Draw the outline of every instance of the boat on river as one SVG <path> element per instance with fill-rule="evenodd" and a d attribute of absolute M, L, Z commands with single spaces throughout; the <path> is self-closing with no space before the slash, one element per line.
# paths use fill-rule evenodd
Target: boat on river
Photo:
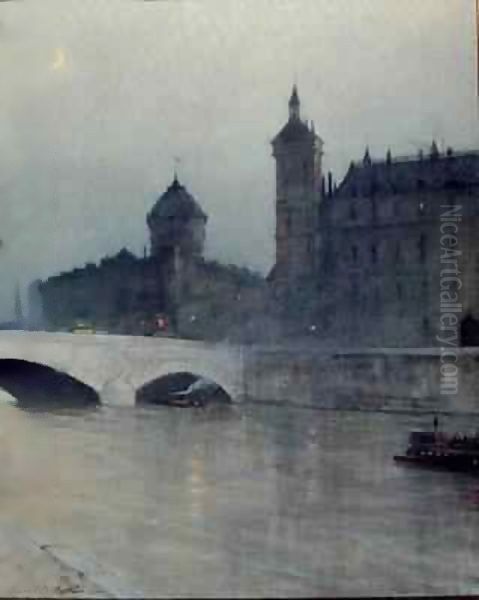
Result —
<path fill-rule="evenodd" d="M 199 378 L 184 390 L 177 392 L 171 392 L 166 402 L 169 406 L 186 407 L 204 407 L 220 390 L 219 385 L 209 379 L 203 378 Z"/>
<path fill-rule="evenodd" d="M 469 436 L 456 433 L 452 435 L 435 430 L 436 431 L 412 431 L 409 436 L 409 442 L 405 454 L 393 456 L 396 462 L 432 468 L 436 468 L 454 471 L 472 472 L 479 471 L 479 433 Z"/>

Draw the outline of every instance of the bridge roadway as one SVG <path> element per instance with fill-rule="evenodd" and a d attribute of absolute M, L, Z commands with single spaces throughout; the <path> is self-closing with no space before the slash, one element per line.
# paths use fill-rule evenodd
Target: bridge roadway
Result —
<path fill-rule="evenodd" d="M 95 390 L 102 403 L 131 406 L 135 404 L 135 394 L 142 386 L 171 373 L 187 372 L 213 380 L 221 386 L 235 402 L 242 399 L 244 388 L 243 348 L 225 343 L 210 343 L 173 338 L 161 338 L 130 336 L 11 331 L 1 331 L 0 336 L 0 359 L 14 359 L 45 366 L 68 375 Z"/>

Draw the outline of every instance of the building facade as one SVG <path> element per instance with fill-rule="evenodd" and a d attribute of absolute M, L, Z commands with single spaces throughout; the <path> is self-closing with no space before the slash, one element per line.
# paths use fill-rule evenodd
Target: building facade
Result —
<path fill-rule="evenodd" d="M 310 301 L 299 300 L 301 318 L 293 317 L 300 331 L 312 330 L 325 342 L 336 345 L 407 346 L 413 347 L 439 345 L 438 338 L 450 326 L 457 329 L 458 344 L 467 324 L 473 328 L 479 317 L 479 240 L 476 235 L 479 225 L 479 152 L 440 152 L 434 142 L 428 152 L 411 157 L 393 157 L 389 150 L 383 160 L 373 160 L 368 149 L 361 161 L 352 164 L 339 186 L 333 186 L 331 174 L 313 182 L 314 196 L 308 216 L 310 224 L 289 219 L 289 214 L 302 213 L 304 205 L 302 198 L 313 197 L 311 181 L 304 176 L 304 155 L 297 153 L 295 142 L 285 142 L 284 154 L 296 156 L 285 180 L 284 167 L 278 157 L 276 137 L 273 143 L 277 177 L 276 219 L 277 223 L 277 261 L 269 278 L 273 288 L 280 286 L 293 301 L 283 303 L 287 314 L 293 314 L 294 297 L 299 298 L 296 261 L 303 260 L 304 274 L 312 273 L 309 283 L 303 289 Z M 303 123 L 304 151 L 308 164 L 316 164 L 319 178 L 321 171 L 319 143 L 306 144 L 308 133 Z M 314 253 L 298 254 L 298 239 L 302 236 L 313 247 Z M 300 181 L 294 195 L 285 194 L 285 182 Z M 456 316 L 444 317 L 448 304 Z M 290 101 L 300 105 L 295 89 Z M 292 114 L 285 128 L 291 127 Z"/>
<path fill-rule="evenodd" d="M 173 182 L 156 202 L 147 216 L 151 250 L 140 259 L 124 248 L 113 257 L 105 257 L 97 264 L 92 263 L 52 277 L 42 282 L 35 282 L 35 288 L 41 300 L 36 310 L 43 317 L 43 326 L 57 330 L 70 330 L 84 324 L 93 330 L 129 334 L 160 334 L 207 339 L 223 339 L 231 335 L 241 336 L 247 313 L 259 307 L 264 297 L 264 282 L 261 277 L 245 269 L 205 260 L 203 256 L 207 218 L 200 206 L 175 175 Z"/>
<path fill-rule="evenodd" d="M 289 118 L 286 124 L 272 141 L 273 153 L 276 163 L 276 263 L 270 278 L 277 298 L 287 302 L 291 293 L 308 286 L 314 275 L 316 269 L 317 249 L 317 237 L 322 176 L 322 152 L 323 142 L 315 132 L 313 124 L 309 125 L 301 120 L 299 96 L 295 85 L 289 104 Z"/>

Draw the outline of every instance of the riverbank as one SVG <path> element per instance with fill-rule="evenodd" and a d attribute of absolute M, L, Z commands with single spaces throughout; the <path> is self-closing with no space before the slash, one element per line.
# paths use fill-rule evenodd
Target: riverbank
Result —
<path fill-rule="evenodd" d="M 92 581 L 86 572 L 69 565 L 55 554 L 55 549 L 37 543 L 26 534 L 11 527 L 3 526 L 0 529 L 0 570 L 1 592 L 2 597 L 42 597 L 63 598 L 67 597 L 84 598 L 108 598 L 112 597 L 111 591 Z"/>

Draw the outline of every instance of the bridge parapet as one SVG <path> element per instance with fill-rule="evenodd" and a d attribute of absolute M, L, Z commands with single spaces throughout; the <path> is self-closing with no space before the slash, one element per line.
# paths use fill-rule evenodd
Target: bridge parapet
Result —
<path fill-rule="evenodd" d="M 97 391 L 104 402 L 130 405 L 134 403 L 135 393 L 145 383 L 174 372 L 184 371 L 215 380 L 235 400 L 241 400 L 243 389 L 243 351 L 241 347 L 227 344 L 213 344 L 173 338 L 148 338 L 136 336 L 126 336 L 33 332 L 10 332 L 0 332 L 0 359 L 14 359 L 37 363 L 64 373 L 88 385 Z"/>

